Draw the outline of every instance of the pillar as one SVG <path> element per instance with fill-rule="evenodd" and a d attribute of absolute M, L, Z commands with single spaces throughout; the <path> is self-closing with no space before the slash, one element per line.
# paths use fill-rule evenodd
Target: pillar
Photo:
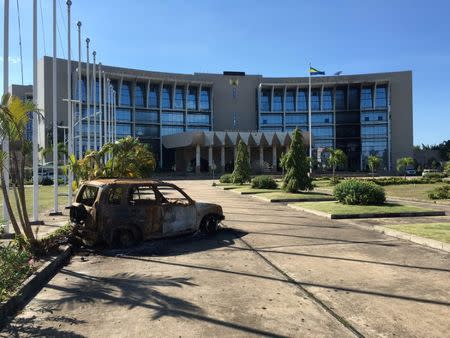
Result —
<path fill-rule="evenodd" d="M 225 171 L 225 147 L 223 144 L 221 147 L 221 169 L 224 173 Z"/>
<path fill-rule="evenodd" d="M 209 171 L 212 171 L 212 169 L 211 169 L 213 165 L 213 149 L 211 145 L 210 145 L 208 149 L 208 161 Z"/>
<path fill-rule="evenodd" d="M 259 161 L 261 173 L 263 172 L 264 168 L 264 150 L 263 146 L 260 146 L 259 149 Z"/>
<path fill-rule="evenodd" d="M 198 143 L 196 146 L 196 164 L 195 171 L 198 175 L 200 172 L 200 146 Z"/>
<path fill-rule="evenodd" d="M 275 173 L 277 170 L 277 147 L 275 143 L 272 147 L 272 153 L 273 157 L 272 162 L 272 169 Z"/>

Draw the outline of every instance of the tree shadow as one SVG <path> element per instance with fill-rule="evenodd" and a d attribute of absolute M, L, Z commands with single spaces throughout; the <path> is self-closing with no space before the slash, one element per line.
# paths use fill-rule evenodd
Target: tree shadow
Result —
<path fill-rule="evenodd" d="M 78 319 L 66 316 L 48 316 L 43 319 L 46 321 L 55 323 L 50 327 L 44 327 L 40 323 L 43 321 L 36 321 L 36 316 L 26 318 L 16 318 L 13 323 L 8 323 L 1 332 L 7 333 L 11 337 L 17 337 L 17 338 L 26 336 L 35 337 L 61 337 L 80 338 L 84 338 L 85 336 L 76 333 L 72 331 L 60 329 L 57 328 L 58 323 L 66 323 L 73 325 L 83 324 L 86 322 Z"/>

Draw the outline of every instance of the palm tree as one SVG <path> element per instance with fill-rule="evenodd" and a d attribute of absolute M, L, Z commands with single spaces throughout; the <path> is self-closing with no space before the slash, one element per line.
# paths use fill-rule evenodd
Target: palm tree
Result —
<path fill-rule="evenodd" d="M 18 98 L 7 93 L 2 96 L 0 107 L 0 136 L 2 143 L 5 139 L 9 139 L 10 145 L 10 155 L 8 159 L 6 152 L 0 151 L 0 171 L 1 187 L 6 207 L 10 216 L 11 223 L 17 236 L 25 235 L 30 241 L 34 241 L 34 235 L 29 220 L 25 196 L 24 179 L 25 157 L 29 146 L 25 139 L 25 134 L 26 126 L 29 121 L 29 113 L 36 112 L 37 119 L 41 117 L 34 103 L 30 101 L 22 101 Z M 6 161 L 11 161 L 10 171 L 17 211 L 17 217 L 13 212 L 11 202 L 8 193 L 8 188 L 5 183 L 5 177 L 3 173 L 4 165 Z M 16 218 L 20 219 L 21 228 L 20 228 Z"/>
<path fill-rule="evenodd" d="M 328 148 L 327 151 L 330 155 L 328 159 L 327 160 L 328 165 L 332 168 L 332 171 L 333 179 L 335 179 L 335 172 L 337 167 L 341 165 L 345 165 L 347 161 L 347 157 L 345 153 L 340 149 L 338 149 Z"/>
<path fill-rule="evenodd" d="M 370 155 L 368 158 L 368 163 L 369 169 L 370 169 L 372 174 L 372 178 L 374 177 L 374 173 L 379 167 L 381 163 L 381 158 L 375 155 Z"/>
<path fill-rule="evenodd" d="M 403 171 L 404 173 L 404 177 L 406 180 L 406 171 L 408 167 L 408 166 L 412 166 L 414 163 L 414 159 L 411 157 L 405 157 L 397 159 L 397 169 L 399 172 Z"/>

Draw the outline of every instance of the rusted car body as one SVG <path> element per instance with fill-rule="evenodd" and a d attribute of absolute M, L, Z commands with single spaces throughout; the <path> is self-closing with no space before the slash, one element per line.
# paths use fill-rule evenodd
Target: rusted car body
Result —
<path fill-rule="evenodd" d="M 92 245 L 103 242 L 113 247 L 121 246 L 123 247 L 132 245 L 140 241 L 192 233 L 198 231 L 209 233 L 215 232 L 220 222 L 224 217 L 221 205 L 194 201 L 181 189 L 173 184 L 160 181 L 136 179 L 100 179 L 86 182 L 79 189 L 74 202 L 70 208 L 70 221 L 75 224 L 85 242 Z"/>

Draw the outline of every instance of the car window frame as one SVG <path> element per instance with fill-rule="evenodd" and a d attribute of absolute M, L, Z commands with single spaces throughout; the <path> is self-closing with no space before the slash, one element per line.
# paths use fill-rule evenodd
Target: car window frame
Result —
<path fill-rule="evenodd" d="M 159 191 L 159 187 L 168 187 L 177 190 L 180 194 L 184 196 L 188 202 L 189 203 L 185 206 L 190 206 L 195 204 L 194 200 L 181 188 L 175 185 L 169 184 L 163 184 L 159 183 L 155 184 L 154 183 L 154 188 L 155 192 L 158 196 L 158 204 L 162 206 L 166 205 L 162 203 L 165 198 L 163 194 Z M 177 205 L 181 206 L 183 205 L 177 204 L 173 204 L 171 203 L 167 205 Z"/>
<path fill-rule="evenodd" d="M 154 193 L 155 197 L 155 203 L 149 203 L 149 207 L 151 205 L 158 205 L 160 204 L 159 199 L 159 192 L 156 191 L 154 185 L 155 184 L 131 184 L 128 189 L 128 191 L 126 199 L 126 205 L 131 206 L 140 206 L 140 204 L 136 204 L 130 203 L 134 200 L 132 200 L 133 190 L 134 188 L 138 188 L 139 186 L 148 187 L 152 189 Z"/>

